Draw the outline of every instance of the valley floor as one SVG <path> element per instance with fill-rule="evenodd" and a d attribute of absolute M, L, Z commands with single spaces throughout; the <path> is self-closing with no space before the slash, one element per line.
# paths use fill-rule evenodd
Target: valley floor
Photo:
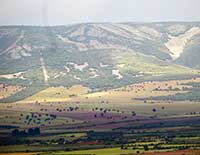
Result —
<path fill-rule="evenodd" d="M 74 86 L 70 88 L 60 87 L 49 87 L 21 101 L 12 103 L 4 103 L 0 104 L 0 153 L 11 155 L 12 152 L 18 152 L 23 155 L 37 154 L 44 155 L 48 154 L 57 155 L 79 154 L 102 155 L 118 155 L 122 154 L 129 155 L 140 154 L 149 155 L 153 154 L 164 155 L 171 155 L 173 151 L 178 155 L 199 155 L 200 143 L 200 105 L 198 99 L 182 100 L 176 100 L 171 97 L 178 95 L 184 95 L 193 92 L 200 81 L 199 77 L 194 79 L 165 81 L 160 82 L 156 81 L 135 84 L 115 89 L 97 92 L 82 86 Z M 40 132 L 35 135 L 29 131 L 39 127 Z"/>

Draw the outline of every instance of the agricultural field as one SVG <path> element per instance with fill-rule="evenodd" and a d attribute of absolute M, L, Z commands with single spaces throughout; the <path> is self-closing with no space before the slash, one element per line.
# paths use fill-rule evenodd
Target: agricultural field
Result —
<path fill-rule="evenodd" d="M 150 99 L 156 97 L 162 96 L 166 96 L 180 94 L 187 94 L 192 86 L 187 84 L 192 83 L 197 84 L 200 82 L 200 78 L 191 78 L 193 79 L 184 80 L 158 81 L 153 81 L 140 83 L 126 86 L 115 89 L 108 90 L 94 91 L 90 90 L 89 88 L 78 85 L 70 88 L 62 87 L 51 87 L 37 93 L 32 96 L 18 102 L 17 103 L 30 102 L 34 103 L 35 102 L 66 102 L 95 103 L 117 103 L 119 102 L 132 103 L 136 100 L 144 99 L 145 98 Z"/>
<path fill-rule="evenodd" d="M 189 23 L 167 23 L 89 23 L 64 26 L 41 27 L 37 26 L 11 26 L 0 27 L 0 46 L 0 155 L 139 155 L 200 155 L 200 76 L 199 49 L 200 23 L 196 22 Z"/>
<path fill-rule="evenodd" d="M 108 155 L 120 154 L 129 155 L 135 155 L 140 153 L 144 155 L 180 155 L 184 154 L 189 155 L 199 155 L 200 153 L 198 150 L 190 150 L 176 151 L 164 150 L 159 152 L 159 151 L 152 152 L 144 153 L 143 151 L 139 150 L 134 150 L 134 151 L 130 149 L 131 150 L 122 150 L 119 148 L 115 148 L 113 149 L 102 149 L 82 151 L 65 152 L 51 153 L 49 154 L 52 155 L 87 155 L 85 154 L 90 155 L 94 154 L 97 155 L 103 155 L 101 154 Z M 43 155 L 47 155 L 44 153 L 40 154 Z M 38 155 L 40 155 L 39 153 Z"/>
<path fill-rule="evenodd" d="M 0 104 L 0 123 L 1 125 L 0 136 L 3 141 L 1 143 L 7 145 L 0 147 L 1 152 L 22 152 L 34 152 L 39 155 L 52 154 L 58 155 L 63 154 L 90 154 L 101 155 L 103 151 L 105 155 L 120 154 L 132 155 L 140 153 L 150 155 L 155 152 L 159 155 L 163 155 L 175 152 L 178 154 L 184 153 L 198 155 L 200 147 L 200 135 L 199 131 L 200 111 L 200 106 L 199 102 L 191 100 L 182 100 L 178 101 L 168 100 L 154 100 L 154 97 L 165 96 L 188 93 L 193 87 L 194 83 L 199 84 L 200 78 L 192 78 L 183 80 L 157 81 L 144 82 L 125 86 L 120 88 L 98 91 L 94 91 L 86 87 L 80 85 L 76 85 L 69 88 L 65 87 L 49 87 L 23 100 L 17 102 Z M 29 130 L 39 127 L 40 131 L 40 135 L 29 135 Z M 17 129 L 20 134 L 16 136 L 13 131 Z M 6 138 L 11 136 L 11 139 Z"/>
<path fill-rule="evenodd" d="M 0 99 L 3 99 L 8 97 L 18 92 L 23 90 L 25 88 L 22 86 L 14 86 L 6 84 L 0 83 Z"/>
<path fill-rule="evenodd" d="M 101 154 L 109 155 L 118 154 L 116 153 L 131 155 L 135 155 L 139 153 L 133 153 L 139 151 L 122 150 L 118 149 L 120 148 L 116 148 L 114 149 L 101 149 L 86 151 L 81 151 L 65 152 L 54 152 L 48 153 L 49 154 L 48 155 L 86 155 L 86 154 L 89 155 L 95 154 L 96 155 L 103 155 Z M 176 151 L 158 152 L 160 151 L 156 152 L 141 153 L 144 155 L 184 155 L 182 154 L 191 155 L 198 155 L 200 154 L 198 150 L 184 150 L 180 151 Z M 47 155 L 46 153 L 8 153 L 4 155 Z M 5 154 L 0 154 L 3 155 Z M 128 153 L 130 154 L 127 154 Z"/>
<path fill-rule="evenodd" d="M 76 85 L 69 88 L 63 87 L 64 86 L 56 87 L 51 87 L 41 91 L 37 93 L 32 96 L 25 99 L 26 100 L 19 101 L 22 102 L 54 102 L 61 102 L 68 101 L 70 97 L 71 98 L 76 97 L 81 95 L 86 94 L 89 92 L 89 88 L 78 85 Z"/>

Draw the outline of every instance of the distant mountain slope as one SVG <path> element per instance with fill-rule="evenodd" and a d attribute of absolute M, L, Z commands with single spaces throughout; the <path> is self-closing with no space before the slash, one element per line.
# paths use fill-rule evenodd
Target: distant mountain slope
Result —
<path fill-rule="evenodd" d="M 185 48 L 183 53 L 181 55 L 175 62 L 181 65 L 187 66 L 189 67 L 196 68 L 200 69 L 200 34 L 196 35 L 195 35 L 192 40 L 188 41 L 187 47 Z"/>
<path fill-rule="evenodd" d="M 166 77 L 176 77 L 186 75 L 191 75 L 198 74 L 197 70 L 192 69 L 192 67 L 197 68 L 200 66 L 199 60 L 200 52 L 199 54 L 200 23 L 111 23 L 86 23 L 67 26 L 43 27 L 19 26 L 8 26 L 0 27 L 0 82 L 21 83 L 27 85 L 32 85 L 35 83 L 43 84 L 47 86 L 55 86 L 59 85 L 70 86 L 76 84 L 82 84 L 94 88 L 115 87 L 121 85 L 132 83 L 142 80 L 156 79 Z M 12 73 L 13 78 L 6 78 Z"/>

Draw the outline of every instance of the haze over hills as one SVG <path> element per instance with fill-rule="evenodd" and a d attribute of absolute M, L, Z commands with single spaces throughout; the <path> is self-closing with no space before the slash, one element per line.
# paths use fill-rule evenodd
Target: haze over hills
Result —
<path fill-rule="evenodd" d="M 0 81 L 15 84 L 21 84 L 30 86 L 34 85 L 55 86 L 71 86 L 77 84 L 99 89 L 116 87 L 140 81 L 168 78 L 175 78 L 189 76 L 198 75 L 200 66 L 199 60 L 200 56 L 200 23 L 196 22 L 187 23 L 175 22 L 167 23 L 92 23 L 78 24 L 66 26 L 43 27 L 33 26 L 0 26 Z"/>
<path fill-rule="evenodd" d="M 169 23 L 90 23 L 61 26 L 44 27 L 40 26 L 0 26 L 0 153 L 19 152 L 25 155 L 38 154 L 75 154 L 118 155 L 122 154 L 131 155 L 150 153 L 173 154 L 193 154 L 198 155 L 200 151 L 199 137 L 200 133 L 200 52 L 200 23 L 167 22 Z"/>
<path fill-rule="evenodd" d="M 196 155 L 200 155 L 200 15 L 200 0 L 194 0 L 110 0 L 0 0 L 0 155 L 87 155 Z"/>

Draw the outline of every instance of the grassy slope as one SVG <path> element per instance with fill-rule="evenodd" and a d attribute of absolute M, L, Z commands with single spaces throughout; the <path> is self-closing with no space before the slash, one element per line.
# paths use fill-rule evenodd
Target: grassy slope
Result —
<path fill-rule="evenodd" d="M 126 86 L 115 89 L 108 90 L 106 91 L 94 92 L 90 91 L 87 87 L 79 86 L 74 86 L 70 88 L 62 87 L 56 87 L 48 88 L 44 90 L 39 92 L 34 95 L 23 100 L 20 102 L 36 102 L 34 101 L 44 102 L 53 101 L 58 102 L 67 101 L 72 102 L 76 102 L 78 101 L 84 103 L 97 103 L 103 101 L 107 101 L 110 103 L 117 103 L 122 102 L 129 103 L 133 102 L 135 98 L 140 99 L 153 97 L 162 96 L 174 95 L 178 93 L 181 94 L 187 93 L 187 90 L 182 89 L 189 87 L 187 84 L 189 82 L 197 83 L 200 82 L 200 78 L 195 78 L 197 79 L 179 80 L 163 81 L 159 82 L 159 81 L 140 83 Z"/>
<path fill-rule="evenodd" d="M 49 81 L 50 85 L 58 85 L 59 82 L 61 86 L 62 84 L 67 87 L 67 85 L 72 86 L 78 84 L 82 84 L 87 87 L 92 88 L 97 88 L 101 90 L 108 87 L 113 88 L 121 87 L 121 86 L 130 84 L 144 81 L 148 81 L 156 79 L 156 80 L 179 79 L 189 76 L 195 76 L 199 75 L 198 70 L 194 70 L 186 67 L 175 65 L 169 64 L 155 58 L 145 56 L 140 54 L 120 53 L 115 53 L 110 57 L 112 57 L 111 64 L 109 64 L 113 67 L 106 68 L 102 68 L 98 67 L 99 73 L 100 76 L 93 79 L 87 78 L 89 77 L 88 68 L 82 72 L 71 72 L 60 78 L 56 79 L 52 79 L 51 75 Z M 6 99 L 0 101 L 1 102 L 11 102 L 18 101 L 33 95 L 33 94 L 37 95 L 38 92 L 46 88 L 42 81 L 42 75 L 39 75 L 32 73 L 29 76 L 30 79 L 33 74 L 36 79 L 40 76 L 39 80 L 36 80 L 35 84 L 30 85 L 23 91 L 19 92 L 12 96 Z M 113 75 L 112 72 L 113 69 L 117 69 L 122 76 L 122 79 L 117 79 L 116 75 Z M 74 80 L 73 77 L 75 75 L 84 79 L 81 81 Z M 49 75 L 53 74 L 52 71 L 54 72 L 58 70 L 51 70 L 52 68 L 48 67 L 49 71 Z M 43 100 L 40 96 L 38 100 Z M 58 97 L 62 95 L 57 95 Z M 28 79 L 27 72 L 26 74 Z M 66 97 L 61 97 L 64 98 Z M 50 100 L 53 101 L 55 100 Z"/>
<path fill-rule="evenodd" d="M 43 102 L 61 102 L 69 100 L 69 96 L 73 97 L 77 97 L 76 96 L 88 93 L 89 89 L 87 87 L 79 86 L 81 85 L 76 85 L 69 88 L 63 87 L 64 86 L 56 87 L 50 87 L 38 92 L 32 96 L 27 98 L 21 102 L 36 102 L 34 101 Z"/>

